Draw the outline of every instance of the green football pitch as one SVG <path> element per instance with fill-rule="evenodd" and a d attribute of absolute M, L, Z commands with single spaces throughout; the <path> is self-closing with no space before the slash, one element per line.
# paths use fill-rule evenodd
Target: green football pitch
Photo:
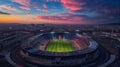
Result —
<path fill-rule="evenodd" d="M 51 40 L 47 47 L 46 46 L 46 51 L 53 52 L 70 52 L 75 51 L 75 49 L 72 44 L 69 40 L 59 40 L 55 39 L 57 40 Z"/>

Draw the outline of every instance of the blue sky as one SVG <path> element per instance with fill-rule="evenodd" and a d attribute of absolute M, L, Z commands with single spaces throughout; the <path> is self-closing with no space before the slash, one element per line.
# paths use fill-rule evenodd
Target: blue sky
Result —
<path fill-rule="evenodd" d="M 26 21 L 28 23 L 54 23 L 59 24 L 57 23 L 72 24 L 92 24 L 109 23 L 119 23 L 120 19 L 120 0 L 87 0 L 1 0 L 0 3 L 0 18 L 3 20 L 0 20 L 0 22 L 5 23 L 9 23 L 16 22 L 21 23 Z M 11 17 L 9 22 L 9 20 L 7 21 L 3 19 L 8 18 Z M 17 20 L 14 19 L 15 15 L 17 18 Z"/>

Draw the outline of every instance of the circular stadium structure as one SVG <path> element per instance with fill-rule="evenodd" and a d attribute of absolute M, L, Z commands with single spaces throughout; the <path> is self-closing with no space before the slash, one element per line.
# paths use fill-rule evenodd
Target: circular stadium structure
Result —
<path fill-rule="evenodd" d="M 75 65 L 85 65 L 90 63 L 96 60 L 99 56 L 98 44 L 93 40 L 89 37 L 87 36 L 83 36 L 77 33 L 71 33 L 67 32 L 61 33 L 49 32 L 51 33 L 46 33 L 40 34 L 30 38 L 26 41 L 23 42 L 21 46 L 22 50 L 21 49 L 20 54 L 24 60 L 25 61 L 30 64 L 32 64 L 36 66 L 50 67 L 48 66 L 55 67 L 63 66 L 68 67 L 66 66 L 71 67 L 69 66 L 73 67 Z"/>

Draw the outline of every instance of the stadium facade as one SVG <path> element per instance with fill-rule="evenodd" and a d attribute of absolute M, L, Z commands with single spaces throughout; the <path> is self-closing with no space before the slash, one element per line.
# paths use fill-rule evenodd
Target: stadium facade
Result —
<path fill-rule="evenodd" d="M 61 66 L 64 67 L 62 66 L 68 67 L 79 66 L 83 66 L 87 64 L 92 64 L 92 62 L 96 61 L 97 58 L 99 58 L 100 51 L 98 49 L 98 45 L 96 41 L 92 40 L 93 39 L 87 36 L 83 36 L 77 33 L 71 33 L 67 32 L 61 33 L 49 32 L 51 33 L 46 33 L 40 34 L 30 38 L 26 41 L 25 40 L 21 46 L 22 50 L 21 49 L 20 54 L 24 60 L 25 61 L 29 64 L 35 65 L 35 66 L 52 67 L 57 67 Z M 55 41 L 57 42 L 54 42 Z"/>

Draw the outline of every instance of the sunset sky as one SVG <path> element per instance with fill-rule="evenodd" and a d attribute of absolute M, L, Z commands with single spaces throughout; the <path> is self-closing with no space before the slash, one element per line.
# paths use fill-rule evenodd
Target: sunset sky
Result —
<path fill-rule="evenodd" d="M 0 23 L 23 23 L 27 24 L 32 23 L 45 23 L 62 24 L 95 24 L 112 23 L 119 23 L 120 19 L 120 0 L 0 0 Z"/>

